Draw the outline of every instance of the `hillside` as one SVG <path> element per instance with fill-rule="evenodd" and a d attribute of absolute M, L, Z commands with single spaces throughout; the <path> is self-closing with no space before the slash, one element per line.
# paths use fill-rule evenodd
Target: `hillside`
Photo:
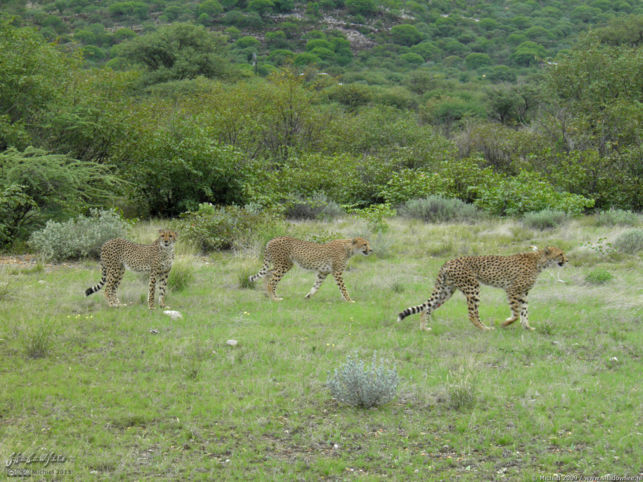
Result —
<path fill-rule="evenodd" d="M 562 1 L 478 1 L 324 0 L 319 2 L 284 0 L 206 0 L 199 2 L 178 2 L 161 0 L 129 1 L 69 0 L 41 1 L 12 0 L 4 3 L 3 12 L 18 16 L 22 25 L 35 25 L 46 38 L 72 50 L 80 50 L 88 61 L 95 65 L 107 64 L 117 69 L 129 65 L 123 59 L 122 45 L 132 38 L 157 31 L 161 26 L 178 22 L 202 25 L 208 30 L 220 34 L 217 50 L 221 57 L 265 75 L 278 67 L 292 63 L 299 68 L 310 66 L 334 75 L 343 74 L 346 82 L 361 81 L 370 84 L 397 84 L 413 71 L 428 71 L 463 82 L 514 82 L 518 77 L 531 74 L 544 62 L 551 62 L 558 52 L 570 48 L 578 34 L 594 27 L 606 25 L 613 18 L 643 12 L 640 3 L 626 0 Z"/>

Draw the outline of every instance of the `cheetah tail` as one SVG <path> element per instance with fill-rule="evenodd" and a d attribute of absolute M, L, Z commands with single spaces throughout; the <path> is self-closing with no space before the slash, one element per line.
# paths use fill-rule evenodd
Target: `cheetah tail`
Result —
<path fill-rule="evenodd" d="M 102 277 L 99 283 L 96 285 L 85 290 L 85 295 L 88 296 L 102 289 L 106 282 L 106 270 L 103 266 L 102 269 Z"/>
<path fill-rule="evenodd" d="M 399 322 L 401 321 L 408 316 L 414 314 L 419 313 L 423 311 L 427 308 L 429 302 L 425 302 L 425 303 L 418 305 L 410 307 L 399 313 L 398 316 L 397 321 Z"/>

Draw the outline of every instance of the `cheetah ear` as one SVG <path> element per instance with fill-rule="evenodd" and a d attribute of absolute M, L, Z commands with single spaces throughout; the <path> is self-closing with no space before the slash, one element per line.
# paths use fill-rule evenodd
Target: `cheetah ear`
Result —
<path fill-rule="evenodd" d="M 552 247 L 549 247 L 549 246 L 544 249 L 544 254 L 546 255 L 550 255 L 552 252 Z"/>
<path fill-rule="evenodd" d="M 352 244 L 355 245 L 359 243 L 359 242 L 358 238 L 352 238 Z"/>
<path fill-rule="evenodd" d="M 537 250 L 538 252 L 538 247 L 535 245 L 531 245 L 530 247 L 532 251 L 536 252 Z"/>

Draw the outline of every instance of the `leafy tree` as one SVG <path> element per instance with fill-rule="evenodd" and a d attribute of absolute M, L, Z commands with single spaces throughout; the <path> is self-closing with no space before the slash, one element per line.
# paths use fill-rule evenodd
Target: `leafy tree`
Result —
<path fill-rule="evenodd" d="M 470 69 L 476 69 L 481 67 L 491 65 L 491 58 L 487 54 L 479 53 L 470 53 L 465 58 L 465 65 Z"/>
<path fill-rule="evenodd" d="M 414 45 L 418 43 L 422 40 L 423 36 L 414 25 L 406 24 L 399 24 L 401 25 L 396 25 L 391 28 L 391 34 L 395 43 L 402 45 L 410 46 Z"/>
<path fill-rule="evenodd" d="M 51 45 L 46 43 L 40 34 L 29 28 L 17 28 L 4 21 L 0 21 L 0 150 L 13 143 L 13 139 L 25 139 L 29 136 L 27 126 L 35 126 L 47 110 L 62 98 L 65 87 L 69 84 L 72 73 L 78 69 L 79 63 L 77 58 L 67 56 Z"/>
<path fill-rule="evenodd" d="M 400 55 L 400 59 L 405 63 L 411 65 L 420 65 L 424 63 L 424 61 L 423 57 L 415 53 L 411 52 Z"/>
<path fill-rule="evenodd" d="M 250 0 L 248 6 L 249 9 L 254 11 L 263 16 L 269 13 L 274 8 L 274 4 L 273 0 Z"/>
<path fill-rule="evenodd" d="M 122 44 L 121 55 L 133 62 L 143 65 L 147 71 L 145 82 L 149 84 L 177 79 L 183 79 L 194 78 L 200 75 L 211 78 L 218 77 L 225 77 L 230 71 L 229 62 L 215 53 L 224 51 L 224 40 L 200 26 L 181 23 L 161 27 L 156 31 L 136 38 Z"/>
<path fill-rule="evenodd" d="M 432 41 L 424 41 L 415 45 L 411 48 L 412 52 L 416 53 L 421 56 L 426 60 L 435 60 L 439 59 L 442 55 L 442 50 Z"/>
<path fill-rule="evenodd" d="M 285 49 L 278 49 L 271 51 L 268 57 L 269 61 L 276 65 L 281 65 L 289 63 L 292 63 L 295 56 L 295 54 L 293 51 Z"/>
<path fill-rule="evenodd" d="M 222 13 L 223 13 L 223 8 L 220 2 L 216 0 L 205 0 L 199 4 L 196 11 L 197 15 L 207 14 L 210 17 L 214 17 Z"/>
<path fill-rule="evenodd" d="M 260 43 L 255 37 L 249 36 L 246 36 L 242 37 L 236 41 L 236 46 L 240 48 L 250 48 L 257 47 Z"/>
<path fill-rule="evenodd" d="M 288 13 L 286 12 L 291 12 L 294 8 L 294 0 L 275 0 L 274 4 L 274 8 L 277 12 Z"/>
<path fill-rule="evenodd" d="M 627 46 L 616 46 L 604 45 L 595 37 L 589 36 L 577 45 L 567 57 L 560 58 L 557 64 L 551 66 L 546 77 L 551 109 L 550 112 L 564 112 L 568 119 L 555 122 L 561 129 L 563 145 L 567 148 L 572 145 L 578 148 L 595 147 L 602 156 L 639 143 L 643 118 L 643 111 L 640 104 L 643 90 L 643 78 L 640 74 L 643 66 L 643 57 L 640 49 Z"/>
<path fill-rule="evenodd" d="M 545 50 L 543 46 L 531 41 L 525 41 L 518 46 L 511 55 L 511 59 L 516 65 L 527 66 L 534 65 L 541 61 L 545 55 Z"/>
<path fill-rule="evenodd" d="M 288 41 L 284 32 L 280 30 L 272 32 L 267 32 L 265 35 L 266 44 L 271 48 L 276 48 L 281 49 L 290 47 Z"/>
<path fill-rule="evenodd" d="M 315 55 L 309 52 L 302 52 L 304 53 L 297 54 L 294 60 L 294 64 L 300 67 L 313 64 L 319 63 L 321 59 Z"/>
<path fill-rule="evenodd" d="M 514 82 L 516 79 L 516 74 L 514 70 L 509 67 L 505 65 L 497 65 L 490 68 L 486 74 L 486 78 L 494 82 Z"/>
<path fill-rule="evenodd" d="M 377 12 L 377 8 L 376 4 L 374 0 L 346 0 L 345 4 L 349 12 L 355 15 L 361 15 L 370 16 Z"/>
<path fill-rule="evenodd" d="M 134 16 L 140 19 L 142 19 L 146 17 L 148 13 L 148 7 L 145 3 L 141 2 L 131 1 L 127 1 L 123 2 L 116 2 L 109 5 L 108 10 L 111 15 L 117 18 L 123 17 Z"/>
<path fill-rule="evenodd" d="M 21 151 L 11 148 L 0 154 L 0 219 L 0 244 L 12 242 L 27 235 L 31 231 L 50 219 L 62 219 L 82 213 L 92 207 L 99 207 L 112 201 L 121 193 L 125 183 L 113 175 L 108 167 L 95 163 L 79 161 L 64 155 L 51 154 L 39 149 L 31 148 Z"/>

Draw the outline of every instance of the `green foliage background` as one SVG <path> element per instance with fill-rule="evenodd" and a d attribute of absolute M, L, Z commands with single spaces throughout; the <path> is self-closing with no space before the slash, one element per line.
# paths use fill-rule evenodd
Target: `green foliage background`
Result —
<path fill-rule="evenodd" d="M 173 216 L 196 210 L 201 203 L 245 206 L 282 211 L 289 200 L 320 196 L 354 209 L 385 203 L 394 207 L 409 200 L 435 195 L 467 201 L 493 214 L 515 215 L 549 208 L 575 214 L 594 208 L 641 209 L 643 167 L 640 142 L 642 120 L 641 39 L 643 22 L 640 6 L 629 1 L 608 2 L 432 2 L 429 6 L 413 2 L 200 2 L 176 4 L 135 2 L 15 2 L 4 5 L 0 29 L 0 149 L 3 172 L 14 172 L 36 153 L 47 163 L 26 181 L 4 176 L 0 182 L 0 207 L 3 211 L 1 244 L 6 246 L 24 238 L 49 219 L 64 220 L 98 206 L 118 206 L 130 217 Z M 28 184 L 40 177 L 62 179 L 80 193 L 78 203 L 63 189 L 46 189 L 47 199 L 30 194 Z M 27 224 L 19 212 L 40 213 Z M 67 159 L 52 171 L 50 159 Z"/>

